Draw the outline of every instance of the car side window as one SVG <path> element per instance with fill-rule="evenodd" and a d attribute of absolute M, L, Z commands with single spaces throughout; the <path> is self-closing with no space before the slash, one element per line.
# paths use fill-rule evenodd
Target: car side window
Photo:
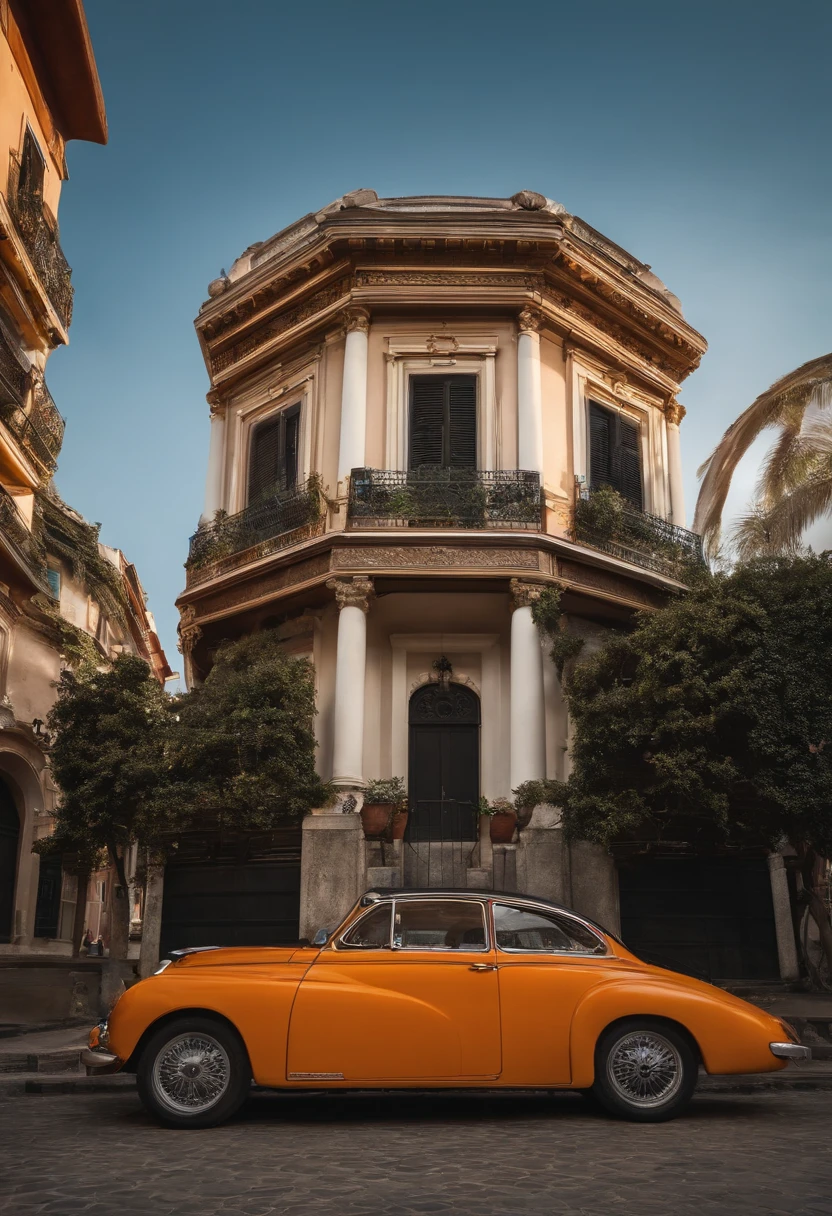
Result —
<path fill-rule="evenodd" d="M 445 951 L 482 951 L 487 949 L 484 908 L 480 902 L 459 900 L 414 900 L 410 901 L 396 901 L 394 921 L 394 944 L 395 948 Z"/>
<path fill-rule="evenodd" d="M 387 903 L 376 906 L 351 926 L 340 940 L 341 948 L 369 950 L 390 949 L 392 903 Z"/>
<path fill-rule="evenodd" d="M 493 909 L 496 944 L 502 950 L 510 952 L 549 953 L 578 953 L 607 954 L 607 948 L 602 939 L 586 926 L 570 918 L 531 909 L 499 904 L 495 904 Z"/>

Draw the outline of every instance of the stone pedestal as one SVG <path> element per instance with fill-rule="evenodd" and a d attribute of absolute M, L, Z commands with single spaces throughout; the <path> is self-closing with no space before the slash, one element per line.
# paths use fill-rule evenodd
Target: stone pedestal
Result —
<path fill-rule="evenodd" d="M 162 910 L 164 886 L 164 867 L 149 867 L 147 872 L 142 923 L 142 932 L 139 962 L 139 974 L 142 979 L 153 974 L 158 968 L 160 960 L 160 944 L 162 921 Z"/>
<path fill-rule="evenodd" d="M 556 902 L 568 903 L 568 871 L 569 857 L 564 843 L 561 822 L 561 813 L 558 808 L 543 804 L 535 807 L 528 824 L 519 834 L 516 857 L 517 888 L 520 893 L 550 899 Z"/>
<path fill-rule="evenodd" d="M 359 814 L 319 814 L 308 816 L 303 820 L 300 905 L 300 937 L 311 940 L 319 928 L 336 926 L 367 887 L 365 842 Z"/>
<path fill-rule="evenodd" d="M 575 911 L 596 921 L 604 928 L 620 934 L 620 917 L 617 873 L 614 861 L 606 849 L 596 844 L 585 841 L 573 841 L 569 846 L 571 886 L 571 906 Z"/>

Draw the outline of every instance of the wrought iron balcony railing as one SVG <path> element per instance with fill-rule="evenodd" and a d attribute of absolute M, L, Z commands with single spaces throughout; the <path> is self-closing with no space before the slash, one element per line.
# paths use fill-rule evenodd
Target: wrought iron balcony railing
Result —
<path fill-rule="evenodd" d="M 463 468 L 444 468 L 424 467 L 410 472 L 365 469 L 352 469 L 348 515 L 351 527 L 456 527 L 478 529 L 518 529 L 536 531 L 541 527 L 541 491 L 539 473 L 525 470 L 503 470 L 485 471 Z"/>
<path fill-rule="evenodd" d="M 47 219 L 40 193 L 19 189 L 20 165 L 18 157 L 12 152 L 10 166 L 9 199 L 10 208 L 24 245 L 36 269 L 47 295 L 66 328 L 71 324 L 74 290 L 71 283 L 71 271 L 60 245 L 58 227 Z"/>
<path fill-rule="evenodd" d="M 595 491 L 583 490 L 575 506 L 572 537 L 575 541 L 646 569 L 684 581 L 685 571 L 705 563 L 701 536 L 646 512 L 640 511 L 607 487 Z"/>
<path fill-rule="evenodd" d="M 199 528 L 192 536 L 186 566 L 188 587 L 318 534 L 323 530 L 324 518 L 320 479 L 314 475 L 306 482 L 287 492 L 281 493 L 248 507 L 233 516 L 219 513 L 213 522 Z"/>
<path fill-rule="evenodd" d="M 4 488 L 0 486 L 0 534 L 5 542 L 11 546 L 28 569 L 30 575 L 43 592 L 51 595 L 46 570 L 46 551 L 38 539 L 29 529 L 18 511 L 13 498 Z"/>
<path fill-rule="evenodd" d="M 26 369 L 17 358 L 12 338 L 7 332 L 5 327 L 0 321 L 0 406 L 12 405 L 23 406 L 28 386 L 28 378 Z"/>
<path fill-rule="evenodd" d="M 41 382 L 34 390 L 28 414 L 20 405 L 8 400 L 0 403 L 0 418 L 47 478 L 54 472 L 62 444 L 65 424 L 45 384 Z"/>

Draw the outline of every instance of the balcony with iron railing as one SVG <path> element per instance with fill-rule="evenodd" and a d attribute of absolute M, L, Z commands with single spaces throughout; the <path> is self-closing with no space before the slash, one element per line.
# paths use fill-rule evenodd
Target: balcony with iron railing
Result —
<path fill-rule="evenodd" d="M 478 470 L 467 468 L 424 467 L 411 471 L 391 471 L 365 468 L 352 470 L 347 522 L 351 528 L 451 528 L 538 531 L 541 526 L 541 489 L 539 473 L 525 470 Z"/>
<path fill-rule="evenodd" d="M 19 512 L 13 498 L 4 488 L 0 486 L 0 536 L 5 546 L 11 550 L 38 588 L 51 596 L 46 570 L 46 552 L 39 540 L 28 527 Z"/>
<path fill-rule="evenodd" d="M 228 571 L 259 559 L 322 533 L 325 522 L 324 506 L 319 476 L 312 476 L 304 483 L 249 506 L 232 516 L 219 511 L 214 521 L 198 528 L 191 538 L 186 566 L 188 587 L 208 580 Z"/>
<path fill-rule="evenodd" d="M 10 210 L 23 243 L 47 295 L 65 328 L 71 324 L 74 290 L 71 283 L 71 271 L 60 244 L 57 223 L 47 218 L 40 192 L 20 189 L 20 161 L 16 154 L 11 152 L 8 197 Z"/>
<path fill-rule="evenodd" d="M 656 516 L 640 510 L 607 485 L 592 490 L 581 488 L 574 509 L 572 536 L 574 541 L 650 571 L 684 582 L 696 568 L 704 568 L 705 561 L 701 536 Z"/>

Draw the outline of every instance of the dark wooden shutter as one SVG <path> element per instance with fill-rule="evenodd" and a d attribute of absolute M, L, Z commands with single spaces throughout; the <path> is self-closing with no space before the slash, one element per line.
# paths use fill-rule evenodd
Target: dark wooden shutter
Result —
<path fill-rule="evenodd" d="M 248 501 L 251 505 L 294 487 L 297 480 L 299 424 L 300 406 L 294 406 L 258 424 L 253 431 L 250 449 L 248 487 Z"/>
<path fill-rule="evenodd" d="M 639 427 L 618 416 L 618 430 L 619 483 L 616 487 L 625 499 L 641 510 L 643 501 L 640 465 L 640 436 Z"/>
<path fill-rule="evenodd" d="M 472 376 L 412 376 L 411 381 L 409 468 L 414 469 L 429 466 L 449 468 L 476 468 L 476 378 Z"/>
<path fill-rule="evenodd" d="M 477 468 L 476 440 L 476 377 L 455 376 L 448 379 L 449 458 L 447 463 L 454 468 Z"/>
<path fill-rule="evenodd" d="M 29 197 L 36 196 L 42 198 L 45 164 L 43 156 L 31 131 L 27 129 L 25 133 L 21 157 L 18 187 L 20 193 Z"/>
<path fill-rule="evenodd" d="M 640 431 L 638 425 L 627 420 L 617 413 L 590 401 L 589 412 L 589 431 L 590 461 L 589 478 L 590 488 L 594 489 L 601 485 L 609 485 L 641 511 L 643 503 L 640 452 Z"/>

